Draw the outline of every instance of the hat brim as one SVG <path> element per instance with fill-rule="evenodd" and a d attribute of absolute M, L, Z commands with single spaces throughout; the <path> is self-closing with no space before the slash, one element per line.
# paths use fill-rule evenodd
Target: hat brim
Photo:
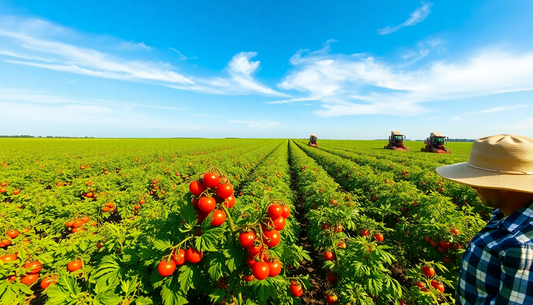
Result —
<path fill-rule="evenodd" d="M 533 193 L 533 175 L 506 174 L 478 169 L 468 166 L 466 162 L 451 165 L 438 167 L 436 170 L 439 175 L 452 181 L 470 186 L 477 187 L 506 190 L 529 193 Z"/>

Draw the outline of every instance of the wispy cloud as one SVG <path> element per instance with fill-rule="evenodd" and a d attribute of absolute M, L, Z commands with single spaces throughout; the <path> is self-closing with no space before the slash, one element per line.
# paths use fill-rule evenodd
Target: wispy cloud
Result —
<path fill-rule="evenodd" d="M 181 52 L 174 48 L 171 47 L 167 48 L 178 54 L 179 56 L 179 58 L 177 59 L 182 60 L 195 59 L 198 57 L 188 57 L 182 54 Z"/>
<path fill-rule="evenodd" d="M 492 113 L 498 112 L 507 111 L 519 108 L 527 107 L 527 105 L 512 105 L 514 106 L 496 107 L 479 111 L 467 113 L 457 116 L 453 117 L 453 120 L 457 121 L 462 119 L 465 116 L 467 116 L 479 114 Z"/>
<path fill-rule="evenodd" d="M 282 125 L 281 124 L 281 123 L 276 121 L 262 120 L 257 121 L 243 120 L 229 120 L 229 122 L 239 124 L 243 124 L 247 125 L 248 128 L 259 129 L 274 127 Z"/>
<path fill-rule="evenodd" d="M 427 3 L 423 1 L 422 3 L 422 7 L 418 8 L 410 14 L 410 17 L 404 22 L 396 26 L 390 27 L 392 26 L 387 26 L 383 28 L 377 30 L 378 35 L 384 35 L 389 34 L 395 32 L 404 27 L 408 26 L 412 26 L 417 24 L 421 22 L 427 18 L 431 11 L 432 3 Z"/>
<path fill-rule="evenodd" d="M 290 61 L 295 66 L 277 86 L 282 89 L 302 91 L 306 96 L 293 98 L 310 99 L 321 101 L 324 110 L 314 112 L 320 116 L 329 117 L 348 115 L 381 114 L 409 116 L 429 112 L 429 109 L 422 107 L 421 102 L 458 99 L 509 92 L 533 90 L 533 50 L 521 53 L 506 52 L 500 48 L 487 48 L 476 53 L 461 61 L 451 62 L 437 61 L 417 69 L 389 64 L 368 55 L 329 54 L 329 43 L 323 49 L 316 52 L 298 51 Z M 309 52 L 307 56 L 302 55 Z"/>
<path fill-rule="evenodd" d="M 177 89 L 212 94 L 230 94 L 235 95 L 254 94 L 280 96 L 288 97 L 288 95 L 272 89 L 262 84 L 253 77 L 253 73 L 259 70 L 260 62 L 249 60 L 258 54 L 254 52 L 244 52 L 236 54 L 229 62 L 224 72 L 225 76 L 212 77 L 188 75 L 176 72 L 180 70 L 169 63 L 143 59 L 151 54 L 152 48 L 142 43 L 114 40 L 105 35 L 95 38 L 88 38 L 84 35 L 73 30 L 42 20 L 9 17 L 3 19 L 0 23 L 0 36 L 3 42 L 0 48 L 0 59 L 13 64 L 23 65 L 58 71 L 119 80 L 145 82 L 169 87 Z M 114 42 L 115 47 L 108 43 L 104 48 L 107 52 L 99 50 L 92 46 L 90 40 L 99 41 Z M 143 57 L 136 57 L 137 53 L 131 55 L 126 51 L 140 50 L 145 51 Z M 175 49 L 170 48 L 180 55 L 180 59 L 189 59 Z M 116 55 L 112 52 L 119 50 Z"/>
<path fill-rule="evenodd" d="M 439 47 L 445 42 L 440 39 L 430 39 L 432 40 L 422 41 L 417 44 L 419 50 L 415 51 L 411 50 L 402 55 L 402 59 L 406 60 L 407 62 L 400 66 L 407 66 L 412 64 L 423 58 L 427 57 L 430 53 L 430 52 L 436 48 L 439 50 L 443 48 Z"/>
<path fill-rule="evenodd" d="M 33 92 L 21 90 L 8 89 L 0 88 L 0 102 L 11 103 L 17 102 L 20 103 L 46 104 L 80 105 L 94 106 L 101 107 L 99 106 L 121 107 L 119 108 L 134 107 L 149 108 L 182 111 L 188 109 L 155 105 L 134 103 L 113 101 L 111 100 L 89 99 L 83 99 L 56 95 L 45 92 Z"/>

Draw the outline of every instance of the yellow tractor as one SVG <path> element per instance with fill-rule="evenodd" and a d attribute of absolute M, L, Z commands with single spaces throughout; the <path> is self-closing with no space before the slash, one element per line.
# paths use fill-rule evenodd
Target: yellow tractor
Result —
<path fill-rule="evenodd" d="M 317 139 L 317 138 L 315 134 L 311 134 L 310 138 L 309 139 L 308 145 L 312 147 L 318 148 Z"/>
<path fill-rule="evenodd" d="M 445 147 L 445 145 L 448 139 L 446 136 L 444 136 L 437 132 L 434 132 L 429 135 L 431 136 L 427 138 L 424 143 L 426 146 L 422 148 L 421 149 L 422 152 L 443 153 L 453 153 L 449 149 Z"/>
<path fill-rule="evenodd" d="M 389 143 L 383 147 L 385 148 L 383 149 L 397 150 L 401 151 L 408 150 L 408 148 L 404 145 L 404 141 L 406 137 L 403 135 L 398 131 L 391 131 L 391 135 L 389 137 Z"/>

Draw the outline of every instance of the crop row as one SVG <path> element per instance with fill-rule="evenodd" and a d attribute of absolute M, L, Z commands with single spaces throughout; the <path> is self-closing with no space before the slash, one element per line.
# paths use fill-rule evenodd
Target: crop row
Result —
<path fill-rule="evenodd" d="M 402 284 L 407 294 L 407 298 L 417 304 L 423 299 L 432 295 L 435 299 L 444 301 L 444 297 L 451 294 L 441 294 L 434 290 L 430 290 L 431 294 L 422 293 L 412 284 L 427 280 L 425 285 L 429 286 L 430 280 L 413 271 L 419 268 L 420 264 L 436 260 L 444 262 L 450 271 L 443 270 L 439 277 L 431 277 L 432 281 L 444 282 L 453 288 L 452 283 L 457 283 L 458 264 L 464 245 L 468 243 L 471 237 L 484 226 L 484 221 L 468 210 L 458 211 L 450 199 L 433 192 L 427 194 L 421 191 L 408 181 L 395 181 L 393 173 L 389 171 L 385 172 L 375 171 L 370 165 L 361 165 L 336 155 L 312 148 L 306 147 L 298 143 L 300 148 L 313 158 L 346 190 L 350 192 L 359 199 L 361 214 L 366 231 L 370 232 L 385 228 L 385 242 L 403 270 L 401 274 L 409 279 Z M 443 267 L 440 263 L 430 262 L 430 266 Z"/>
<path fill-rule="evenodd" d="M 421 191 L 426 193 L 433 192 L 438 192 L 447 197 L 451 198 L 454 203 L 460 208 L 464 207 L 466 208 L 473 207 L 483 218 L 488 219 L 490 208 L 484 207 L 481 203 L 475 191 L 470 187 L 452 182 L 441 178 L 436 174 L 435 169 L 443 164 L 433 161 L 427 159 L 428 154 L 416 155 L 411 154 L 408 161 L 399 161 L 397 155 L 382 156 L 378 159 L 368 153 L 355 153 L 334 147 L 326 146 L 321 146 L 320 149 L 335 155 L 348 159 L 360 165 L 367 165 L 373 168 L 377 172 L 392 172 L 394 181 L 408 181 L 412 183 Z"/>
<path fill-rule="evenodd" d="M 72 178 L 70 185 L 43 184 L 38 181 L 32 181 L 17 195 L 2 195 L 2 241 L 9 241 L 9 245 L 0 248 L 0 256 L 15 255 L 15 259 L 0 268 L 0 297 L 3 301 L 15 304 L 24 302 L 27 296 L 31 298 L 35 293 L 26 286 L 30 274 L 24 265 L 31 262 L 40 262 L 43 268 L 35 280 L 57 278 L 57 284 L 36 295 L 47 295 L 49 304 L 63 304 L 81 300 L 87 303 L 99 302 L 113 304 L 135 300 L 136 304 L 149 304 L 161 302 L 156 296 L 162 289 L 153 271 L 156 260 L 160 258 L 156 236 L 170 236 L 179 231 L 176 226 L 181 220 L 179 213 L 189 185 L 180 178 L 177 182 L 174 170 L 167 172 L 164 167 L 172 167 L 166 160 L 168 155 L 160 160 L 154 160 L 152 165 L 140 164 L 125 166 L 116 172 L 103 173 L 103 169 L 96 175 L 81 174 Z M 252 170 L 282 142 L 262 145 L 258 148 L 245 147 L 192 157 L 186 161 L 195 161 L 185 164 L 199 173 L 214 165 L 224 169 L 237 185 L 247 179 Z M 17 177 L 8 168 L 3 169 L 1 181 L 12 184 Z M 80 262 L 81 268 L 71 273 L 66 266 L 73 262 Z M 11 238 L 6 232 L 18 231 L 17 236 Z M 58 169 L 50 168 L 50 176 L 57 174 Z M 163 299 L 168 296 L 166 292 L 161 295 Z"/>

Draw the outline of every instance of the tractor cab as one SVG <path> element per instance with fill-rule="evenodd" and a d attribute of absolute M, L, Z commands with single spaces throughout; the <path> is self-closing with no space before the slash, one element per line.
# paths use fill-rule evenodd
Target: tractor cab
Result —
<path fill-rule="evenodd" d="M 423 152 L 444 153 L 452 153 L 449 149 L 444 146 L 447 142 L 448 138 L 444 136 L 437 132 L 434 132 L 429 135 L 431 136 L 426 139 L 426 140 L 424 144 L 427 145 L 420 150 Z"/>
<path fill-rule="evenodd" d="M 311 136 L 310 136 L 308 144 L 309 146 L 317 148 L 318 147 L 317 140 L 317 136 L 315 134 L 311 134 Z"/>
<path fill-rule="evenodd" d="M 391 131 L 391 135 L 389 137 L 389 142 L 385 147 L 384 145 L 384 149 L 399 150 L 408 150 L 408 148 L 404 145 L 405 135 L 404 135 L 397 131 Z"/>

